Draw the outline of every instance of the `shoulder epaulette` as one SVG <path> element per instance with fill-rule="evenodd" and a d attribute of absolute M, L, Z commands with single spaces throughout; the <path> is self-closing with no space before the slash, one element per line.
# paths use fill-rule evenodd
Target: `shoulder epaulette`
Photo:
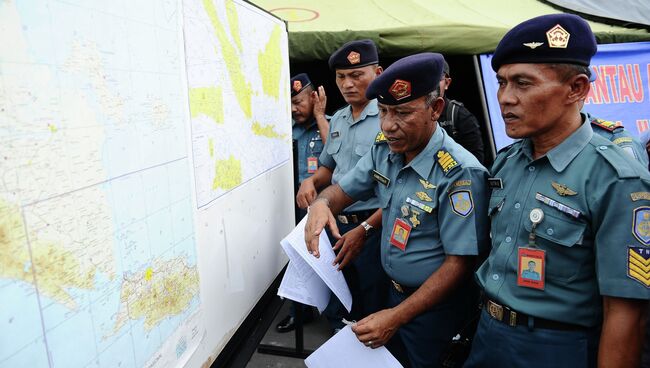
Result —
<path fill-rule="evenodd" d="M 639 173 L 635 171 L 633 167 L 628 164 L 629 157 L 625 157 L 621 156 L 621 151 L 612 149 L 613 146 L 603 145 L 596 145 L 595 149 L 600 155 L 604 157 L 607 162 L 611 165 L 613 169 L 617 172 L 618 178 L 623 179 L 627 179 L 640 178 Z"/>
<path fill-rule="evenodd" d="M 374 142 L 375 144 L 386 143 L 387 141 L 387 139 L 382 131 L 380 131 L 377 135 Z"/>
<path fill-rule="evenodd" d="M 436 157 L 436 161 L 443 171 L 446 176 L 453 172 L 456 168 L 460 166 L 456 159 L 447 151 L 442 149 L 437 152 Z"/>
<path fill-rule="evenodd" d="M 508 150 L 516 143 L 518 142 L 514 142 L 509 145 L 503 147 L 497 151 L 497 154 L 499 154 Z"/>
<path fill-rule="evenodd" d="M 612 132 L 618 128 L 622 127 L 621 125 L 614 122 L 601 119 L 597 118 L 593 118 L 592 120 L 591 118 L 591 124 L 606 130 Z"/>

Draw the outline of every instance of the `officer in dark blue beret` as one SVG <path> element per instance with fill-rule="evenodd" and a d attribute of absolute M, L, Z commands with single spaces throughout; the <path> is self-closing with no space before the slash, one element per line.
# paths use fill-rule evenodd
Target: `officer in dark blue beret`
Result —
<path fill-rule="evenodd" d="M 443 62 L 441 54 L 423 53 L 400 59 L 372 82 L 365 95 L 370 99 L 377 98 L 382 132 L 377 135 L 373 147 L 338 183 L 325 189 L 311 205 L 305 232 L 308 249 L 318 257 L 318 235 L 327 224 L 337 234 L 334 216 L 354 201 L 376 197 L 382 210 L 381 263 L 386 274 L 391 280 L 387 308 L 362 319 L 352 327 L 358 338 L 368 346 L 377 347 L 389 343 L 388 348 L 408 367 L 437 367 L 441 351 L 456 333 L 465 317 L 469 304 L 463 285 L 470 283 L 475 258 L 481 247 L 487 248 L 488 238 L 487 199 L 487 171 L 472 154 L 453 141 L 436 123 L 445 104 L 438 91 Z"/>
<path fill-rule="evenodd" d="M 650 296 L 650 176 L 646 169 L 616 145 L 593 132 L 591 123 L 580 110 L 590 88 L 588 66 L 596 50 L 596 41 L 587 22 L 575 15 L 553 14 L 530 19 L 516 26 L 506 34 L 497 47 L 492 60 L 499 84 L 498 97 L 507 135 L 519 140 L 500 151 L 491 169 L 489 214 L 491 218 L 491 252 L 477 272 L 477 279 L 486 294 L 484 308 L 466 367 L 638 367 L 644 328 L 645 305 Z M 535 272 L 539 277 L 527 277 Z"/>
<path fill-rule="evenodd" d="M 329 136 L 319 159 L 319 167 L 315 174 L 303 181 L 297 195 L 297 202 L 300 208 L 306 208 L 316 197 L 317 191 L 333 183 L 335 184 L 349 171 L 353 168 L 360 158 L 370 150 L 379 131 L 377 100 L 366 98 L 366 88 L 382 71 L 379 62 L 376 46 L 371 40 L 356 40 L 344 44 L 332 54 L 329 60 L 329 66 L 335 72 L 336 84 L 348 105 L 337 111 L 330 120 Z M 352 312 L 349 316 L 345 315 L 343 307 L 337 299 L 333 298 L 324 313 L 328 318 L 334 330 L 343 327 L 341 317 L 359 319 L 382 308 L 384 303 L 387 281 L 379 263 L 379 234 L 375 230 L 381 223 L 381 212 L 377 198 L 369 198 L 351 204 L 335 218 L 343 237 L 331 237 L 335 250 L 341 249 L 341 257 L 337 259 L 350 287 L 353 299 Z M 351 255 L 362 254 L 353 261 Z"/>
<path fill-rule="evenodd" d="M 298 185 L 317 171 L 318 165 L 318 158 L 323 150 L 323 146 L 326 141 L 329 128 L 328 118 L 325 113 L 326 99 L 324 88 L 320 86 L 316 91 L 307 73 L 300 73 L 290 79 L 292 122 L 292 136 L 297 148 L 297 169 L 298 175 L 296 179 Z M 276 330 L 281 333 L 295 330 L 295 308 L 303 308 L 304 323 L 309 323 L 313 318 L 312 308 L 293 302 L 290 313 L 276 325 Z M 307 211 L 301 210 L 299 218 L 305 217 Z"/>

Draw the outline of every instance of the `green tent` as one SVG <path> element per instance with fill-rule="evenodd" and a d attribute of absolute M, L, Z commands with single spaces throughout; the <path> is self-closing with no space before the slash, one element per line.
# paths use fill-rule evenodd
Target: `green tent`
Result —
<path fill-rule="evenodd" d="M 446 54 L 477 54 L 492 52 L 501 38 L 510 28 L 522 21 L 539 15 L 562 12 L 556 8 L 536 0 L 369 0 L 253 0 L 253 3 L 287 21 L 289 26 L 290 57 L 294 61 L 326 60 L 332 52 L 345 42 L 354 39 L 369 38 L 377 42 L 381 56 L 396 57 L 424 51 L 434 51 Z M 646 29 L 627 28 L 589 21 L 599 43 L 613 43 L 643 41 L 650 41 L 650 31 Z"/>

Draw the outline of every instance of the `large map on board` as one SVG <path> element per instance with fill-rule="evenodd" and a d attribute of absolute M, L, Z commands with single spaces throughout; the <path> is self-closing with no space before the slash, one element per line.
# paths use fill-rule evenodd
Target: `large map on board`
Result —
<path fill-rule="evenodd" d="M 232 1 L 204 0 L 184 0 L 183 5 L 185 48 L 191 117 L 192 145 L 197 202 L 199 207 L 205 206 L 217 198 L 240 185 L 288 161 L 291 153 L 290 109 L 287 34 L 281 21 L 269 22 L 268 15 L 251 6 L 241 6 Z"/>
<path fill-rule="evenodd" d="M 194 228 L 191 176 L 186 137 L 187 117 L 179 2 L 175 0 L 102 1 L 67 0 L 15 1 L 0 1 L 0 367 L 170 367 L 184 364 L 203 336 Z M 260 134 L 285 134 L 269 128 L 269 122 L 259 121 Z M 192 96 L 217 96 L 218 87 L 192 92 Z M 224 121 L 217 115 L 211 115 L 215 124 Z"/>

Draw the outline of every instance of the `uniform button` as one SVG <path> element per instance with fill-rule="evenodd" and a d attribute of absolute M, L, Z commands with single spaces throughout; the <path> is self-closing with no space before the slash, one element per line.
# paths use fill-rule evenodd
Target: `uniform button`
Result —
<path fill-rule="evenodd" d="M 396 181 L 401 184 L 402 182 L 403 184 L 403 178 L 402 180 L 401 178 Z"/>
<path fill-rule="evenodd" d="M 552 228 L 548 228 L 546 231 L 546 232 L 548 235 L 552 235 L 554 234 L 554 230 Z"/>
<path fill-rule="evenodd" d="M 506 242 L 509 243 L 513 240 L 512 239 L 510 236 L 507 236 L 505 239 Z"/>
<path fill-rule="evenodd" d="M 521 204 L 519 203 L 515 203 L 514 207 L 517 209 L 519 209 L 521 206 Z"/>
<path fill-rule="evenodd" d="M 609 148 L 606 146 L 599 146 L 598 148 L 601 150 L 606 150 Z"/>
<path fill-rule="evenodd" d="M 529 166 L 529 168 L 528 168 L 530 172 L 531 172 L 535 171 L 535 167 L 533 166 Z"/>
<path fill-rule="evenodd" d="M 492 279 L 496 281 L 497 280 L 499 279 L 499 275 L 497 274 L 493 274 L 492 277 Z"/>

